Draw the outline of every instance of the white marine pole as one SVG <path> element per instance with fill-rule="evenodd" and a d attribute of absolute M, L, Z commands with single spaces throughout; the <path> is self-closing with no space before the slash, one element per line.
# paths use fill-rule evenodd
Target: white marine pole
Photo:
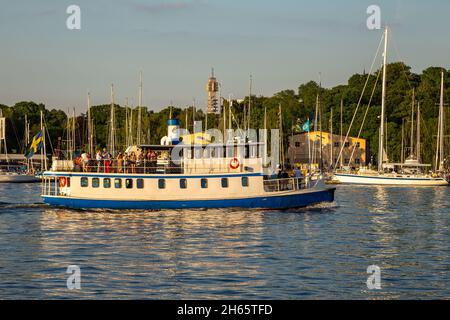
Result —
<path fill-rule="evenodd" d="M 380 127 L 379 152 L 378 167 L 379 173 L 383 171 L 384 152 L 385 124 L 385 120 L 384 122 L 385 117 L 386 99 L 386 84 L 387 62 L 388 38 L 388 27 L 386 27 L 384 33 L 384 44 L 383 67 L 383 72 L 382 95 L 381 117 L 380 121 L 381 125 Z"/>

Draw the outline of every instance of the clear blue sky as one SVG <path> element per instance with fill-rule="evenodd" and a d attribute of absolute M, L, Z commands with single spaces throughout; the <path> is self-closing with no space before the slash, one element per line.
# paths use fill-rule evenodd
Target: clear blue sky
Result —
<path fill-rule="evenodd" d="M 385 1 L 347 0 L 244 0 L 49 0 L 10 1 L 0 0 L 0 103 L 10 105 L 23 100 L 41 102 L 52 108 L 85 110 L 86 90 L 92 91 L 93 104 L 109 102 L 109 85 L 114 82 L 118 104 L 123 104 L 126 96 L 137 100 L 138 72 L 144 71 L 144 104 L 157 110 L 173 101 L 176 105 L 188 105 L 194 96 L 203 107 L 206 99 L 205 86 L 211 67 L 215 67 L 217 77 L 223 82 L 224 95 L 231 93 L 240 98 L 247 94 L 249 74 L 253 74 L 255 94 L 271 95 L 283 89 L 295 89 L 303 82 L 317 79 L 320 71 L 324 87 L 329 87 L 343 83 L 354 73 L 368 70 L 381 35 L 380 31 L 369 31 L 366 27 L 366 8 L 373 3 L 382 7 L 382 20 L 393 28 L 393 43 L 390 60 L 405 60 L 417 73 L 429 66 L 441 66 L 449 68 L 450 49 L 448 15 L 450 11 L 450 0 L 389 0 Z M 82 12 L 82 30 L 69 32 L 66 27 L 66 8 L 72 4 L 80 5 Z"/>

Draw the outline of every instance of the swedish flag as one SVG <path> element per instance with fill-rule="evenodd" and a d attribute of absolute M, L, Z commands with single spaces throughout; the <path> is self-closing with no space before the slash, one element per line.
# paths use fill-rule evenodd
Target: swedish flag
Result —
<path fill-rule="evenodd" d="M 40 132 L 36 134 L 27 149 L 25 155 L 26 158 L 29 159 L 35 154 L 39 152 L 43 147 L 43 142 L 44 144 L 43 137 L 43 133 L 41 130 Z"/>

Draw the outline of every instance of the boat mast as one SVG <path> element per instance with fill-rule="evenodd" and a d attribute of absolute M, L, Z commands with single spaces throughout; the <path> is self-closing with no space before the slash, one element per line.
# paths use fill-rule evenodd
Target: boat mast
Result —
<path fill-rule="evenodd" d="M 47 171 L 47 167 L 46 148 L 46 131 L 44 125 L 43 112 L 41 109 L 40 116 L 40 121 L 41 129 L 43 140 L 43 148 L 41 148 L 41 171 Z"/>
<path fill-rule="evenodd" d="M 385 129 L 385 125 L 384 118 L 385 120 L 386 97 L 386 82 L 387 60 L 388 38 L 388 29 L 386 26 L 384 33 L 384 45 L 383 68 L 383 76 L 382 93 L 381 120 L 380 134 L 379 149 L 379 153 L 378 168 L 379 172 L 383 172 L 384 150 L 384 141 L 385 135 L 384 131 Z"/>
<path fill-rule="evenodd" d="M 93 132 L 92 118 L 91 111 L 91 107 L 90 92 L 88 92 L 87 100 L 88 106 L 87 105 L 88 117 L 88 137 L 89 153 L 91 156 L 91 158 L 94 154 Z"/>
<path fill-rule="evenodd" d="M 341 99 L 340 114 L 340 146 L 342 149 L 343 141 L 343 99 Z M 343 158 L 341 155 L 340 160 L 340 166 L 342 170 L 343 164 Z"/>
<path fill-rule="evenodd" d="M 404 161 L 404 118 L 402 119 L 401 136 L 401 162 L 403 165 Z"/>
<path fill-rule="evenodd" d="M 333 109 L 331 106 L 330 124 L 330 133 L 331 131 L 330 138 L 330 164 L 331 168 L 330 168 L 333 172 L 333 165 L 334 161 L 333 156 L 333 147 L 334 149 L 333 140 Z"/>
<path fill-rule="evenodd" d="M 420 163 L 421 159 L 421 118 L 420 102 L 418 102 L 417 111 L 417 128 L 416 132 L 417 136 L 416 141 L 417 139 L 416 152 L 417 159 Z"/>
<path fill-rule="evenodd" d="M 247 126 L 247 130 L 251 129 L 250 128 L 251 122 L 251 113 L 252 91 L 252 75 L 250 75 L 249 86 L 249 96 L 248 111 L 248 115 L 247 119 L 248 123 Z"/>
<path fill-rule="evenodd" d="M 437 145 L 436 160 L 436 170 L 441 171 L 443 170 L 443 161 L 444 157 L 443 153 L 444 145 L 444 73 L 442 70 L 441 75 L 441 82 L 440 105 L 439 109 L 438 128 Z"/>
<path fill-rule="evenodd" d="M 137 137 L 137 145 L 140 146 L 142 142 L 141 140 L 142 132 L 142 103 L 143 89 L 142 70 L 140 73 L 139 98 L 138 113 Z"/>
<path fill-rule="evenodd" d="M 281 168 L 283 168 L 285 163 L 284 162 L 284 139 L 283 130 L 282 111 L 282 107 L 280 102 L 279 107 L 279 120 L 280 138 L 280 144 L 281 162 Z"/>
<path fill-rule="evenodd" d="M 111 104 L 110 123 L 110 128 L 109 147 L 109 151 L 114 158 L 115 155 L 115 102 L 114 91 L 114 87 L 115 86 L 111 85 Z"/>
<path fill-rule="evenodd" d="M 411 143 L 410 147 L 411 149 L 410 154 L 410 158 L 413 159 L 415 155 L 414 152 L 414 118 L 415 100 L 415 90 L 413 87 L 412 97 L 412 101 L 411 118 L 411 137 L 410 139 Z"/>

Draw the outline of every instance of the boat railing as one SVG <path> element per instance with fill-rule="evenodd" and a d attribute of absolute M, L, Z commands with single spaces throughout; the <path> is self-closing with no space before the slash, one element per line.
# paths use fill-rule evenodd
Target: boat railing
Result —
<path fill-rule="evenodd" d="M 294 191 L 306 189 L 308 184 L 307 179 L 303 178 L 287 178 L 283 179 L 272 179 L 264 180 L 264 191 L 267 192 L 275 192 L 290 191 Z"/>
<path fill-rule="evenodd" d="M 42 179 L 41 190 L 41 194 L 47 196 L 59 196 L 60 194 L 60 189 L 58 183 L 58 178 L 56 177 L 45 177 Z"/>
<path fill-rule="evenodd" d="M 227 165 L 210 165 L 206 164 L 202 165 L 192 165 L 188 166 L 176 165 L 174 163 L 153 165 L 143 161 L 142 163 L 122 165 L 119 166 L 115 165 L 106 165 L 103 163 L 99 163 L 84 165 L 76 165 L 72 168 L 64 168 L 52 169 L 52 171 L 69 172 L 100 173 L 138 174 L 198 174 L 231 173 L 254 173 L 256 169 L 255 168 L 241 165 L 238 168 L 234 169 Z"/>

